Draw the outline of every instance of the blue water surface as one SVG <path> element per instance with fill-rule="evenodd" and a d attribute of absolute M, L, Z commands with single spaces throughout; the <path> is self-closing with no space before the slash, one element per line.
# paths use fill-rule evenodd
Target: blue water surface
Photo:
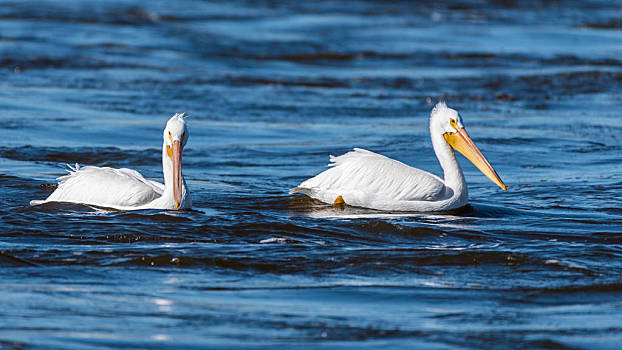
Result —
<path fill-rule="evenodd" d="M 508 348 L 618 348 L 622 334 L 622 1 L 464 1 L 416 2 L 352 1 L 241 1 L 33 0 L 0 2 L 0 199 L 0 349 L 117 349 L 290 348 Z M 510 188 L 504 193 L 460 155 L 470 192 L 470 205 L 454 212 L 430 214 L 386 213 L 351 207 L 342 210 L 287 192 L 303 180 L 324 170 L 329 158 L 359 146 L 440 175 L 441 170 L 430 145 L 428 126 L 429 111 L 440 98 L 461 112 L 469 133 Z M 183 159 L 183 170 L 195 208 L 181 213 L 153 210 L 127 212 L 63 203 L 29 207 L 30 200 L 47 198 L 67 163 L 134 168 L 152 180 L 161 180 L 162 129 L 172 113 L 188 112 L 190 137 Z"/>

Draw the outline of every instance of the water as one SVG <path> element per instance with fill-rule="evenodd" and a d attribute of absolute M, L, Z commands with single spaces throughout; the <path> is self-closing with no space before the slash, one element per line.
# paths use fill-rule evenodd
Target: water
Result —
<path fill-rule="evenodd" d="M 307 348 L 617 348 L 622 337 L 622 58 L 622 3 L 603 0 L 577 3 L 526 1 L 448 1 L 435 4 L 400 2 L 232 2 L 107 0 L 85 1 L 1 1 L 0 12 L 0 175 L 1 195 L 0 274 L 0 348 L 90 349 L 109 348 L 202 348 L 300 346 Z M 330 154 L 339 155 L 358 145 L 435 173 L 441 172 L 432 150 L 427 129 L 429 111 L 440 97 L 462 113 L 468 131 L 509 187 L 504 193 L 460 156 L 470 190 L 470 206 L 448 214 L 398 214 L 349 207 L 342 211 L 301 196 L 288 196 L 288 189 L 323 170 Z M 150 179 L 161 179 L 160 151 L 162 130 L 168 117 L 183 110 L 189 113 L 190 136 L 182 167 L 192 194 L 194 210 L 180 213 L 157 211 L 122 212 L 59 203 L 30 208 L 29 201 L 49 196 L 66 163 L 134 168 Z"/>

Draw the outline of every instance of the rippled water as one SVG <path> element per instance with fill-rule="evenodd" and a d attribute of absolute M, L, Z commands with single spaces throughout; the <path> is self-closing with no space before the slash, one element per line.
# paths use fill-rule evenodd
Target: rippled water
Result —
<path fill-rule="evenodd" d="M 311 348 L 488 348 L 616 348 L 622 338 L 622 34 L 621 2 L 449 1 L 432 4 L 369 2 L 228 2 L 107 0 L 103 1 L 36 1 L 0 1 L 0 177 L 2 205 L 0 209 L 0 348 L 173 348 L 305 346 Z M 336 209 L 301 196 L 288 196 L 288 189 L 323 170 L 330 154 L 339 155 L 357 145 L 439 174 L 427 129 L 429 110 L 440 97 L 461 112 L 468 130 L 510 189 L 504 193 L 460 156 L 470 189 L 470 206 L 444 215 L 384 213 L 357 208 Z M 27 205 L 50 194 L 66 163 L 134 168 L 153 180 L 161 178 L 160 152 L 162 129 L 170 114 L 188 111 L 191 137 L 184 154 L 183 171 L 191 191 L 195 210 L 180 213 L 156 211 L 121 212 L 68 204 Z"/>

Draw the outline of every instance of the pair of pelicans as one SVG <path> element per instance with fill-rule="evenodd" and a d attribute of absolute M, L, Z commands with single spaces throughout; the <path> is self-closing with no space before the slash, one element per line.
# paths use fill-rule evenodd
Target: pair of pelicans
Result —
<path fill-rule="evenodd" d="M 432 110 L 430 118 L 430 134 L 434 150 L 444 172 L 444 179 L 429 173 L 367 150 L 356 148 L 352 151 L 338 157 L 330 157 L 329 169 L 293 188 L 289 193 L 302 193 L 326 203 L 338 205 L 349 205 L 389 211 L 410 211 L 417 212 L 450 210 L 466 205 L 468 200 L 467 186 L 461 169 L 451 147 L 464 155 L 490 179 L 505 191 L 506 186 L 466 132 L 460 114 L 440 101 Z M 30 202 L 36 204 L 48 202 L 71 202 L 125 210 L 148 209 L 167 209 L 174 210 L 191 208 L 191 201 L 186 184 L 181 172 L 182 151 L 189 137 L 183 114 L 175 114 L 167 123 L 163 136 L 162 156 L 164 184 L 148 180 L 135 170 L 89 166 L 72 168 L 69 174 L 58 178 L 58 187 L 46 200 Z"/>

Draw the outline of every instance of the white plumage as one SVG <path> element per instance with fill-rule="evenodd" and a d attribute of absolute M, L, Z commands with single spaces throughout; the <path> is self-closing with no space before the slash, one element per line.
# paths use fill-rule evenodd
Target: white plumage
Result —
<path fill-rule="evenodd" d="M 126 207 L 139 207 L 153 201 L 162 195 L 164 185 L 145 179 L 141 174 L 134 170 L 125 168 L 117 169 L 106 167 L 98 167 L 92 166 L 80 167 L 77 163 L 74 168 L 69 166 L 69 174 L 58 178 L 58 189 L 51 194 L 45 201 L 52 202 L 96 203 L 100 206 L 113 208 Z M 44 201 L 33 201 L 34 205 Z"/>
<path fill-rule="evenodd" d="M 185 209 L 191 207 L 191 201 L 181 171 L 181 152 L 187 140 L 188 136 L 183 114 L 175 114 L 167 123 L 163 136 L 164 140 L 162 154 L 163 171 L 165 184 L 145 179 L 140 173 L 132 169 L 89 166 L 81 167 L 77 164 L 73 167 L 69 166 L 69 174 L 59 177 L 57 189 L 45 200 L 32 200 L 30 205 L 35 205 L 50 202 L 65 202 L 85 204 L 124 210 L 149 209 Z"/>
<path fill-rule="evenodd" d="M 345 204 L 381 210 L 396 211 L 444 211 L 464 206 L 468 200 L 467 186 L 464 177 L 450 145 L 464 154 L 500 187 L 505 187 L 492 168 L 472 142 L 466 133 L 460 117 L 457 112 L 441 102 L 433 109 L 430 119 L 430 132 L 435 152 L 444 171 L 446 178 L 442 179 L 435 175 L 373 152 L 358 148 L 338 157 L 330 157 L 329 169 L 293 188 L 289 193 L 302 193 L 326 203 L 336 203 L 342 200 Z"/>
<path fill-rule="evenodd" d="M 331 156 L 330 160 L 329 169 L 314 177 L 300 184 L 299 188 L 318 189 L 324 189 L 317 195 L 326 197 L 323 201 L 332 202 L 340 195 L 350 198 L 349 203 L 353 205 L 366 202 L 389 197 L 395 200 L 403 201 L 422 200 L 437 200 L 444 194 L 445 188 L 442 180 L 436 176 L 387 157 L 364 149 L 356 148 L 354 150 L 337 157 Z"/>

